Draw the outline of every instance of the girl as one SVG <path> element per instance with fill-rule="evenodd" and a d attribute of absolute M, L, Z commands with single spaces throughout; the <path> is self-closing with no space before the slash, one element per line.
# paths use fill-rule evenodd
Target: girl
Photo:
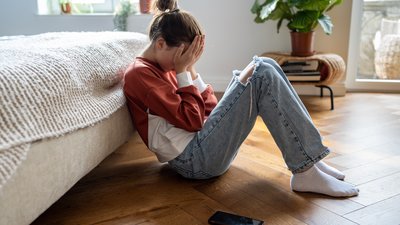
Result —
<path fill-rule="evenodd" d="M 171 167 L 186 178 L 205 179 L 221 175 L 226 171 L 237 154 L 240 146 L 252 129 L 257 116 L 261 116 L 279 147 L 286 163 L 293 174 L 290 183 L 293 191 L 312 192 L 338 197 L 354 196 L 358 194 L 358 189 L 352 185 L 343 181 L 344 174 L 320 161 L 330 150 L 322 144 L 321 137 L 304 106 L 277 63 L 271 59 L 255 57 L 243 71 L 234 71 L 233 78 L 218 105 L 211 86 L 204 83 L 194 66 L 204 50 L 204 33 L 193 16 L 177 8 L 176 0 L 157 0 L 155 4 L 158 11 L 151 24 L 149 32 L 150 43 L 128 68 L 125 73 L 124 91 L 134 124 L 143 140 L 150 150 L 154 152 L 160 162 L 168 162 Z"/>

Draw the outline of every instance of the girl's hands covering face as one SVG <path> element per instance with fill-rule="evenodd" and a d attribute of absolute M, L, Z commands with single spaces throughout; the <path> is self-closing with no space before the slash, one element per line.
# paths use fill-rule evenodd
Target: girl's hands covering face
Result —
<path fill-rule="evenodd" d="M 183 44 L 179 47 L 174 56 L 174 60 L 175 70 L 177 74 L 178 74 L 187 70 L 193 67 L 194 65 L 198 60 L 202 54 L 204 49 L 204 42 L 205 36 L 203 35 L 197 35 L 189 46 L 186 51 L 184 51 L 185 45 Z"/>

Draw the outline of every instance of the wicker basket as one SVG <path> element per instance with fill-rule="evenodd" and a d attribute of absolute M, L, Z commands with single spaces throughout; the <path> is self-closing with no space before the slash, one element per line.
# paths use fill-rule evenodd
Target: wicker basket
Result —
<path fill-rule="evenodd" d="M 385 35 L 379 48 L 376 53 L 375 58 L 375 68 L 377 76 L 382 79 L 400 79 L 400 35 Z"/>

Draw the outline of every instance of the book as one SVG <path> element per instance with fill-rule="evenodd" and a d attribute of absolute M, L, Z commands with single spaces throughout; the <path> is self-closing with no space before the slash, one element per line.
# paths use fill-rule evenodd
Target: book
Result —
<path fill-rule="evenodd" d="M 317 81 L 315 82 L 320 81 L 320 76 L 287 76 L 288 80 L 291 81 Z"/>
<path fill-rule="evenodd" d="M 289 81 L 318 81 L 321 79 L 321 75 L 319 71 L 313 71 L 305 72 L 307 71 L 303 71 L 301 72 L 289 72 L 285 73 Z"/>
<path fill-rule="evenodd" d="M 319 67 L 319 61 L 317 60 L 289 60 L 285 62 L 284 62 L 281 67 L 284 72 L 292 72 L 311 71 L 317 71 Z"/>
<path fill-rule="evenodd" d="M 320 73 L 320 71 L 303 71 L 299 72 L 286 72 L 284 73 L 288 76 L 318 76 L 322 75 Z"/>

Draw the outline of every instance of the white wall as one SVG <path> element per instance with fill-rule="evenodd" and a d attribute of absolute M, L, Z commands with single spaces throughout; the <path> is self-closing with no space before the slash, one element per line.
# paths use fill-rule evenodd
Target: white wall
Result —
<path fill-rule="evenodd" d="M 286 43 L 290 43 L 289 35 L 281 35 L 286 33 L 284 29 L 280 36 L 276 31 L 276 27 L 274 23 L 264 24 L 257 24 L 253 22 L 254 18 L 250 11 L 253 1 L 251 0 L 203 0 L 199 1 L 193 0 L 181 0 L 180 7 L 192 12 L 203 26 L 206 34 L 206 48 L 204 54 L 199 63 L 199 67 L 203 68 L 201 72 L 206 76 L 206 80 L 210 80 L 219 89 L 224 89 L 230 80 L 232 70 L 244 68 L 250 61 L 254 55 L 259 55 L 266 51 L 275 51 L 282 50 L 287 51 L 291 47 Z"/>
<path fill-rule="evenodd" d="M 203 56 L 199 62 L 198 69 L 206 81 L 211 82 L 218 91 L 223 91 L 230 79 L 232 70 L 242 68 L 251 60 L 252 56 L 268 51 L 290 51 L 290 40 L 288 31 L 284 25 L 281 29 L 281 33 L 277 34 L 275 21 L 262 24 L 257 24 L 253 22 L 254 15 L 249 12 L 254 0 L 180 0 L 179 3 L 181 8 L 193 13 L 202 25 L 206 34 L 206 48 Z M 36 14 L 36 0 L 0 0 L 0 36 L 22 34 L 26 35 L 54 31 L 92 31 L 113 30 L 112 16 L 41 16 Z M 335 26 L 332 36 L 327 36 L 319 29 L 317 30 L 315 47 L 317 51 L 337 53 L 347 60 L 351 7 L 351 0 L 347 0 L 341 5 L 330 12 Z M 130 18 L 130 27 L 134 27 L 134 31 L 145 32 L 151 16 L 135 16 Z M 318 90 L 313 88 L 298 87 L 302 93 L 317 94 Z M 344 83 L 340 82 L 336 87 L 339 93 L 344 94 Z"/>
<path fill-rule="evenodd" d="M 203 0 L 199 1 L 193 0 L 180 0 L 180 7 L 185 9 L 193 13 L 203 26 L 206 32 L 206 41 L 207 47 L 203 57 L 199 63 L 201 70 L 211 83 L 219 89 L 223 88 L 228 82 L 230 78 L 231 70 L 243 68 L 251 59 L 253 55 L 260 54 L 267 51 L 283 51 L 290 52 L 291 47 L 290 42 L 290 37 L 288 29 L 283 25 L 279 34 L 276 31 L 276 22 L 273 21 L 262 24 L 253 23 L 254 15 L 249 12 L 254 0 Z M 318 51 L 335 53 L 340 55 L 347 61 L 348 43 L 350 26 L 351 0 L 347 0 L 328 14 L 332 16 L 333 23 L 335 24 L 333 34 L 329 36 L 324 34 L 321 28 L 317 28 L 315 49 Z M 300 93 L 311 94 L 319 94 L 319 88 L 304 86 L 295 87 Z M 333 87 L 336 94 L 341 95 L 345 94 L 344 79 Z"/>

